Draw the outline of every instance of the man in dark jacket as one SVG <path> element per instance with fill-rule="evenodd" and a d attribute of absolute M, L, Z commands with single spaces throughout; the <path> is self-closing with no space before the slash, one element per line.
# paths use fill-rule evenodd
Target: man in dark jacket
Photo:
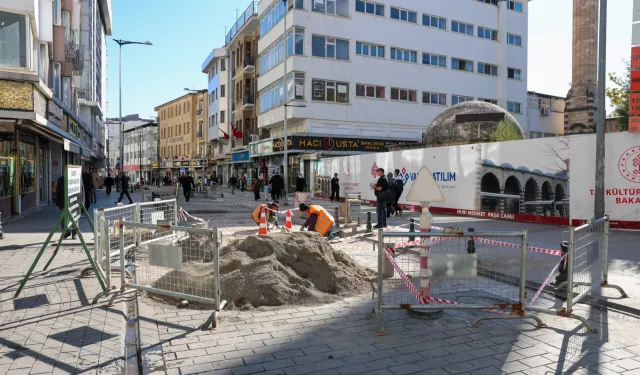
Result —
<path fill-rule="evenodd" d="M 296 192 L 304 192 L 306 188 L 306 181 L 302 173 L 299 173 L 297 178 L 296 181 Z"/>
<path fill-rule="evenodd" d="M 384 168 L 378 168 L 377 173 L 379 177 L 376 183 L 371 185 L 377 198 L 376 204 L 377 218 L 378 221 L 376 226 L 373 227 L 377 229 L 388 227 L 386 221 L 387 216 L 386 212 L 387 210 L 386 206 L 388 201 L 390 200 L 389 185 L 388 181 L 384 174 Z"/>
<path fill-rule="evenodd" d="M 272 200 L 277 202 L 280 197 L 282 196 L 282 192 L 285 186 L 284 179 L 280 176 L 279 171 L 275 171 L 275 174 L 270 178 L 269 183 L 271 186 L 271 192 Z"/>
<path fill-rule="evenodd" d="M 109 174 L 105 179 L 104 186 L 105 184 L 106 194 L 109 196 L 112 190 L 112 186 L 114 185 L 114 180 Z"/>
<path fill-rule="evenodd" d="M 181 179 L 181 183 L 186 202 L 189 202 L 189 199 L 191 195 L 193 189 L 195 189 L 195 183 L 194 179 L 190 176 L 190 172 L 187 172 L 185 176 Z"/>
<path fill-rule="evenodd" d="M 331 186 L 331 193 L 330 200 L 333 202 L 335 196 L 336 201 L 340 201 L 339 189 L 340 189 L 338 174 L 336 172 L 330 182 Z"/>
<path fill-rule="evenodd" d="M 124 172 L 120 172 L 120 179 L 121 193 L 119 199 L 116 203 L 116 204 L 121 202 L 122 198 L 126 195 L 130 202 L 131 205 L 133 202 L 129 194 L 129 177 L 124 174 Z"/>
<path fill-rule="evenodd" d="M 232 194 L 235 194 L 235 190 L 238 185 L 238 180 L 236 176 L 234 175 L 232 175 L 232 176 L 229 180 L 228 184 L 231 189 Z"/>
<path fill-rule="evenodd" d="M 84 193 L 84 202 L 85 208 L 88 212 L 91 202 L 91 198 L 93 189 L 93 181 L 91 175 L 87 172 L 85 168 L 83 166 L 82 171 L 82 181 Z"/>
<path fill-rule="evenodd" d="M 404 184 L 404 182 L 402 176 L 400 176 L 400 171 L 399 169 L 395 169 L 393 179 L 393 183 L 395 190 L 395 198 L 393 204 L 394 202 L 395 211 L 401 215 L 402 215 L 402 210 L 398 204 L 400 198 L 403 192 Z"/>
<path fill-rule="evenodd" d="M 56 184 L 56 205 L 61 213 L 64 210 L 66 201 L 64 183 L 65 185 L 65 180 L 64 175 L 58 178 Z M 75 230 L 71 229 L 67 229 L 67 230 L 64 234 L 65 239 L 72 235 L 72 239 L 76 238 Z M 65 231 L 65 225 L 64 220 L 61 220 L 61 230 Z"/>

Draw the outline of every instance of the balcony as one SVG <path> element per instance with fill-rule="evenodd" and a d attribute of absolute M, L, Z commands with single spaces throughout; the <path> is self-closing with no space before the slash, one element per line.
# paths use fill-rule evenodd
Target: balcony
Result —
<path fill-rule="evenodd" d="M 247 94 L 247 95 L 244 96 L 243 101 L 243 109 L 245 110 L 249 110 L 255 108 L 255 97 L 252 95 Z"/>
<path fill-rule="evenodd" d="M 204 111 L 202 110 L 204 109 L 198 109 L 196 112 L 196 116 L 198 117 L 202 116 Z"/>
<path fill-rule="evenodd" d="M 258 1 L 251 1 L 251 2 L 247 9 L 240 15 L 235 23 L 227 34 L 225 38 L 225 47 L 230 44 L 233 39 L 242 31 L 246 30 L 250 33 L 254 32 L 256 28 L 258 19 Z M 251 26 L 245 28 L 249 23 L 253 23 L 253 21 L 256 21 L 252 28 Z"/>
<path fill-rule="evenodd" d="M 77 43 L 76 38 L 76 33 L 74 30 L 71 35 L 66 35 L 64 41 L 64 52 L 65 62 L 70 64 L 73 75 L 77 76 L 81 76 L 83 72 L 84 64 L 84 49 Z"/>
<path fill-rule="evenodd" d="M 255 59 L 251 56 L 246 56 L 244 62 L 244 73 L 249 74 L 253 74 L 255 71 Z"/>
<path fill-rule="evenodd" d="M 201 138 L 203 137 L 203 133 L 201 132 L 197 132 L 196 135 L 197 138 Z"/>

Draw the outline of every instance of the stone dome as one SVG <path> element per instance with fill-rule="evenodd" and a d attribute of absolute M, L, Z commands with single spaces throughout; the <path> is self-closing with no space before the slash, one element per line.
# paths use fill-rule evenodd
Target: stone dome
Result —
<path fill-rule="evenodd" d="M 499 123 L 502 121 L 515 127 L 515 133 L 512 140 L 525 138 L 524 132 L 515 118 L 506 110 L 496 105 L 489 103 L 477 101 L 472 101 L 458 104 L 446 110 L 436 117 L 424 133 L 424 144 L 428 146 L 444 146 L 487 142 L 491 142 L 493 138 L 492 136 L 498 127 Z"/>

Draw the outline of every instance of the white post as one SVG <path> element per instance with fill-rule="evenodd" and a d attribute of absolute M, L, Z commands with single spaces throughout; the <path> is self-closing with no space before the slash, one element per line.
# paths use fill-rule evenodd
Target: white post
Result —
<path fill-rule="evenodd" d="M 420 297 L 425 298 L 430 297 L 430 282 L 428 278 L 428 253 L 431 241 L 430 237 L 422 237 L 420 249 Z M 420 232 L 431 232 L 431 215 L 428 207 L 428 203 L 423 203 L 422 211 L 420 219 Z"/>

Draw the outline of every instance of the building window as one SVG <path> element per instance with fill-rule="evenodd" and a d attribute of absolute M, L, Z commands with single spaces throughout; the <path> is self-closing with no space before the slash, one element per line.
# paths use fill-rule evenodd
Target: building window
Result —
<path fill-rule="evenodd" d="M 452 21 L 452 31 L 458 33 L 464 34 L 472 36 L 474 35 L 474 26 L 470 24 L 460 22 L 456 21 Z"/>
<path fill-rule="evenodd" d="M 509 0 L 508 3 L 508 9 L 518 12 L 522 13 L 523 11 L 523 5 L 521 2 L 517 1 Z"/>
<path fill-rule="evenodd" d="M 284 46 L 284 42 L 282 37 L 273 43 L 261 54 L 259 58 L 260 62 L 260 75 L 264 74 L 277 66 L 283 62 L 285 57 Z"/>
<path fill-rule="evenodd" d="M 452 69 L 454 70 L 458 70 L 470 72 L 474 72 L 474 65 L 473 61 L 465 60 L 464 59 L 452 58 Z"/>
<path fill-rule="evenodd" d="M 381 99 L 385 98 L 385 86 L 380 86 L 361 84 L 356 84 L 356 96 L 361 97 Z"/>
<path fill-rule="evenodd" d="M 496 76 L 498 75 L 498 68 L 497 66 L 492 64 L 482 63 L 478 62 L 478 74 L 482 74 Z"/>
<path fill-rule="evenodd" d="M 304 100 L 305 84 L 305 73 L 301 72 L 297 72 L 293 73 L 289 73 L 287 77 L 287 89 L 288 101 L 300 100 Z"/>
<path fill-rule="evenodd" d="M 426 14 L 422 14 L 422 22 L 423 26 L 425 26 L 437 28 L 441 29 L 446 30 L 447 26 L 447 22 L 446 18 L 439 17 Z"/>
<path fill-rule="evenodd" d="M 28 19 L 25 15 L 4 12 L 0 12 L 0 39 L 1 43 L 0 52 L 0 65 L 19 67 L 28 67 L 28 53 L 27 49 L 29 33 L 27 24 Z"/>
<path fill-rule="evenodd" d="M 518 35 L 512 34 L 508 33 L 510 34 L 507 34 L 507 40 L 508 44 L 514 45 L 517 46 L 522 46 L 522 37 Z"/>
<path fill-rule="evenodd" d="M 54 94 L 58 99 L 62 99 L 62 84 L 61 67 L 61 63 L 57 62 L 53 62 L 53 90 Z"/>
<path fill-rule="evenodd" d="M 342 60 L 349 60 L 349 41 L 347 40 L 314 35 L 312 37 L 312 56 L 318 57 Z"/>
<path fill-rule="evenodd" d="M 478 26 L 478 37 L 481 38 L 496 41 L 498 40 L 498 31 L 484 27 Z"/>
<path fill-rule="evenodd" d="M 456 104 L 472 101 L 475 99 L 473 97 L 457 95 L 452 95 L 452 105 L 458 105 Z"/>
<path fill-rule="evenodd" d="M 284 104 L 284 88 L 283 84 L 284 80 L 282 78 L 263 89 L 259 92 L 260 112 L 261 114 L 267 112 Z M 299 100 L 304 100 L 305 84 L 305 77 L 304 73 L 298 72 L 290 72 L 287 76 L 288 83 L 287 92 L 290 101 L 294 99 Z M 295 88 L 294 85 L 294 79 L 295 81 Z"/>
<path fill-rule="evenodd" d="M 512 68 L 508 68 L 508 78 L 510 79 L 517 80 L 521 80 L 521 69 Z"/>
<path fill-rule="evenodd" d="M 313 79 L 312 84 L 313 91 L 312 100 L 319 101 L 341 103 L 349 103 L 349 83 L 323 80 Z"/>
<path fill-rule="evenodd" d="M 225 123 L 225 112 L 223 109 L 221 112 L 220 110 L 219 118 L 219 122 L 221 123 Z"/>
<path fill-rule="evenodd" d="M 408 102 L 417 102 L 417 91 L 415 90 L 406 89 L 398 88 L 391 88 L 391 100 L 403 101 Z"/>
<path fill-rule="evenodd" d="M 395 7 L 390 7 L 390 18 L 398 20 L 417 24 L 417 12 L 403 9 Z"/>
<path fill-rule="evenodd" d="M 498 101 L 493 99 L 479 98 L 481 99 L 477 99 L 480 101 L 493 104 L 496 105 L 497 105 Z"/>
<path fill-rule="evenodd" d="M 497 5 L 499 0 L 478 0 L 476 1 L 482 2 L 488 4 Z"/>
<path fill-rule="evenodd" d="M 339 16 L 345 17 L 349 17 L 349 7 L 348 0 L 309 0 L 312 1 L 312 11 L 322 13 Z"/>
<path fill-rule="evenodd" d="M 422 63 L 426 65 L 430 65 L 435 66 L 447 68 L 447 60 L 446 56 L 439 55 L 427 53 L 423 53 L 422 56 Z"/>
<path fill-rule="evenodd" d="M 222 71 L 226 71 L 226 59 L 225 61 L 224 59 L 220 61 L 220 70 Z"/>
<path fill-rule="evenodd" d="M 263 36 L 270 30 L 278 24 L 280 20 L 284 17 L 285 11 L 285 4 L 281 1 L 275 1 L 264 13 L 260 20 L 260 35 Z"/>
<path fill-rule="evenodd" d="M 384 17 L 384 5 L 370 2 L 371 1 L 356 0 L 356 12 L 360 12 Z"/>
<path fill-rule="evenodd" d="M 374 57 L 385 58 L 385 48 L 384 46 L 366 43 L 360 42 L 356 42 L 356 55 L 361 55 Z"/>
<path fill-rule="evenodd" d="M 422 103 L 425 104 L 431 104 L 445 106 L 447 105 L 447 95 L 445 94 L 440 93 L 424 92 L 423 90 L 422 95 Z"/>
<path fill-rule="evenodd" d="M 294 54 L 297 55 L 304 55 L 304 44 L 305 28 L 296 27 L 289 30 L 287 36 L 287 57 L 288 57 Z"/>
<path fill-rule="evenodd" d="M 521 113 L 521 104 L 517 102 L 507 102 L 507 109 L 509 112 L 518 114 Z"/>
<path fill-rule="evenodd" d="M 401 49 L 393 47 L 391 47 L 390 50 L 390 56 L 391 60 L 405 61 L 406 62 L 417 63 L 417 52 L 415 51 Z"/>

